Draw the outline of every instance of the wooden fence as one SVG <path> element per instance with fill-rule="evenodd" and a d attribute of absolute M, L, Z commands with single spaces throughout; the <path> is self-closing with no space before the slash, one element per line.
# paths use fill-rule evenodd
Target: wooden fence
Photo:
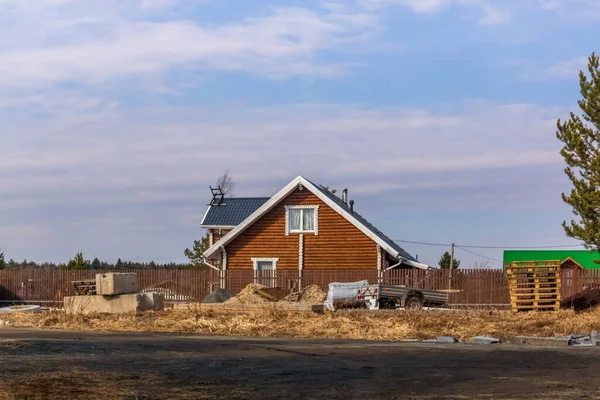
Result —
<path fill-rule="evenodd" d="M 259 275 L 253 270 L 229 270 L 222 281 L 218 271 L 213 270 L 156 270 L 118 271 L 122 272 L 137 272 L 141 290 L 164 293 L 167 303 L 196 302 L 201 300 L 224 282 L 227 288 L 234 292 L 238 292 L 248 284 L 254 282 L 291 291 L 314 284 L 326 291 L 330 282 L 353 282 L 365 279 L 372 283 L 378 282 L 378 275 L 376 270 L 304 270 L 300 280 L 298 270 L 279 270 L 274 273 L 264 272 Z M 504 271 L 500 270 L 459 270 L 393 270 L 385 272 L 380 278 L 383 284 L 400 285 L 422 289 L 443 290 L 450 290 L 449 303 L 455 307 L 508 307 L 510 303 L 509 291 Z M 0 270 L 0 302 L 5 303 L 19 302 L 52 306 L 61 306 L 63 296 L 75 295 L 71 282 L 76 280 L 93 279 L 96 273 L 111 272 L 93 270 L 79 271 L 22 269 L 20 270 Z M 564 270 L 562 274 L 562 283 L 561 292 L 563 299 L 586 288 L 600 288 L 600 270 Z"/>

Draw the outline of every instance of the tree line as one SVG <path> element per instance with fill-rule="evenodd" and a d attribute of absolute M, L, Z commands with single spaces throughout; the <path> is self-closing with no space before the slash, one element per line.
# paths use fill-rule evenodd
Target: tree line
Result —
<path fill-rule="evenodd" d="M 21 261 L 16 261 L 12 259 L 6 260 L 3 252 L 0 251 L 0 269 L 22 269 L 26 268 L 37 269 L 54 269 L 77 270 L 119 270 L 142 269 L 197 269 L 203 267 L 189 263 L 177 263 L 173 262 L 167 263 L 159 263 L 152 261 L 148 262 L 128 261 L 124 261 L 119 258 L 116 262 L 108 262 L 95 258 L 92 260 L 86 260 L 82 253 L 78 253 L 67 262 L 62 263 L 46 262 L 38 263 L 34 261 L 25 260 Z"/>

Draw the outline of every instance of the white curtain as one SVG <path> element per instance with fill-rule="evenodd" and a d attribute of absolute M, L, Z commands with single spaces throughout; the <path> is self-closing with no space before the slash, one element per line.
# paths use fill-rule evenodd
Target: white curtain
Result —
<path fill-rule="evenodd" d="M 302 210 L 300 209 L 290 209 L 289 212 L 289 230 L 292 231 L 298 231 L 302 229 Z"/>
<path fill-rule="evenodd" d="M 303 230 L 306 231 L 313 231 L 314 229 L 314 209 L 303 209 Z"/>
<path fill-rule="evenodd" d="M 258 261 L 257 264 L 257 270 L 259 271 L 270 270 L 274 270 L 274 263 L 271 261 Z"/>

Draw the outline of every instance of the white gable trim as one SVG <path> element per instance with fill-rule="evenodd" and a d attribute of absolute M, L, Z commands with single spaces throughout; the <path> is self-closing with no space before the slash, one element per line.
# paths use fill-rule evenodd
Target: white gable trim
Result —
<path fill-rule="evenodd" d="M 212 206 L 209 206 L 206 211 L 202 219 L 202 221 L 200 225 L 202 227 L 204 227 L 204 222 Z"/>
<path fill-rule="evenodd" d="M 203 253 L 206 258 L 211 258 L 220 248 L 230 242 L 251 225 L 263 215 L 277 205 L 277 204 L 301 185 L 304 190 L 308 190 L 358 229 L 394 258 L 400 259 L 399 253 L 361 223 L 348 212 L 334 201 L 324 194 L 310 182 L 301 176 L 298 176 L 278 192 L 269 200 L 236 227 Z M 417 263 L 404 260 L 405 263 L 415 267 L 423 269 L 424 264 Z"/>

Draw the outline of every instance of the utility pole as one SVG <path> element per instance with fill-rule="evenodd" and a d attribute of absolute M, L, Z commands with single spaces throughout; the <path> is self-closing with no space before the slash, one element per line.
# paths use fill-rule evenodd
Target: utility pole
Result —
<path fill-rule="evenodd" d="M 451 256 L 449 272 L 448 283 L 448 288 L 449 290 L 452 289 L 452 273 L 454 261 L 454 257 L 455 245 L 456 244 L 452 243 L 451 252 Z"/>

